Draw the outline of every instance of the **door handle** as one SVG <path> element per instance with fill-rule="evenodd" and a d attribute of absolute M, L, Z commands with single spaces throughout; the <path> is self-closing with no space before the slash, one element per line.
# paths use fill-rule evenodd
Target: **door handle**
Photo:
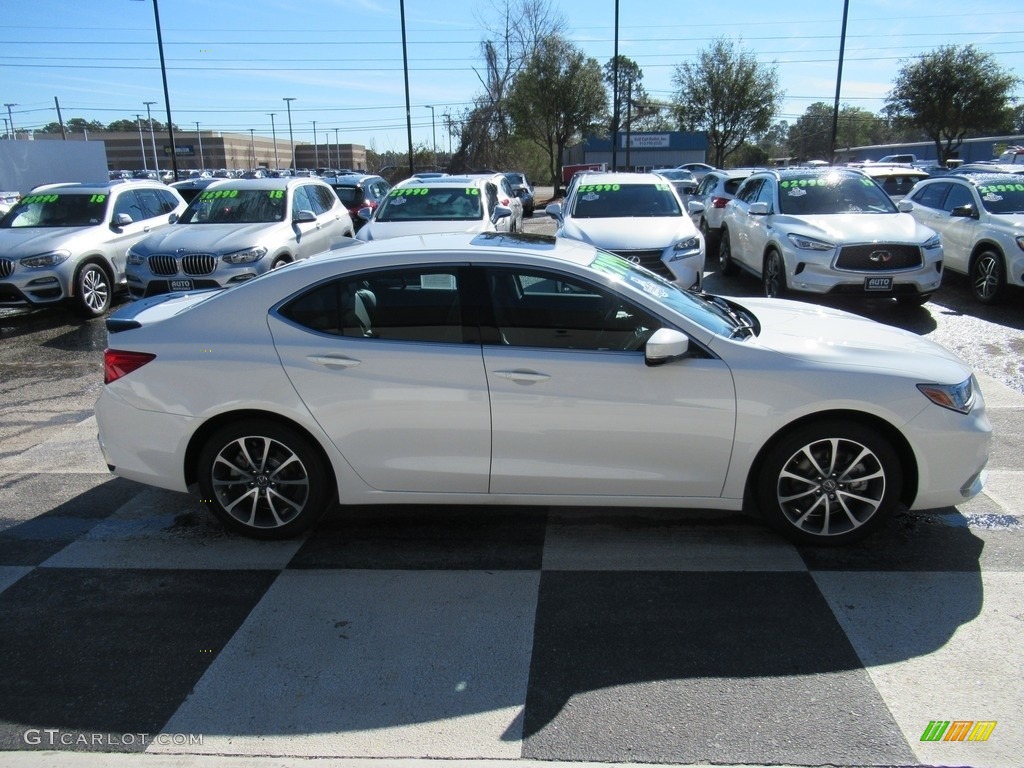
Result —
<path fill-rule="evenodd" d="M 505 378 L 520 384 L 531 384 L 545 381 L 551 378 L 549 375 L 533 371 L 525 370 L 507 370 L 503 371 L 495 371 L 495 375 L 501 376 Z"/>
<path fill-rule="evenodd" d="M 356 367 L 361 361 L 344 356 L 336 355 L 308 355 L 307 358 L 310 362 L 330 368 L 342 369 Z"/>

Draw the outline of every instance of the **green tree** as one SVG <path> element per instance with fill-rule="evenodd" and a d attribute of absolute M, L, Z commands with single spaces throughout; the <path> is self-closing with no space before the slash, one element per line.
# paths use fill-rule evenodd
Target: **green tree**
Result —
<path fill-rule="evenodd" d="M 985 133 L 1005 126 L 1006 117 L 1011 107 L 1011 94 L 1021 80 L 1001 66 L 993 55 L 978 50 L 972 45 L 960 46 L 951 45 L 940 47 L 902 66 L 886 99 L 885 111 L 895 122 L 917 127 L 935 144 L 936 154 L 943 166 L 958 149 L 969 133 Z"/>
<path fill-rule="evenodd" d="M 779 108 L 784 93 L 779 89 L 776 65 L 759 64 L 753 53 L 742 49 L 732 41 L 720 38 L 699 53 L 696 61 L 677 66 L 673 74 L 673 82 L 677 90 L 674 96 L 673 110 L 680 125 L 686 129 L 706 132 L 713 151 L 713 164 L 721 167 L 728 156 L 751 137 L 767 130 Z"/>
<path fill-rule="evenodd" d="M 834 113 L 834 107 L 824 102 L 817 102 L 810 105 L 790 129 L 788 146 L 791 155 L 804 159 L 820 159 L 831 160 L 832 149 L 831 142 Z M 884 134 L 884 120 L 867 110 L 842 104 L 838 115 L 836 141 L 836 148 L 846 148 L 879 143 L 879 137 Z"/>
<path fill-rule="evenodd" d="M 547 152 L 550 183 L 559 184 L 559 169 L 565 148 L 571 140 L 579 138 L 605 120 L 607 112 L 607 95 L 604 88 L 600 64 L 559 36 L 555 35 L 544 39 L 523 71 L 516 77 L 509 96 L 508 107 L 518 136 L 533 142 Z"/>

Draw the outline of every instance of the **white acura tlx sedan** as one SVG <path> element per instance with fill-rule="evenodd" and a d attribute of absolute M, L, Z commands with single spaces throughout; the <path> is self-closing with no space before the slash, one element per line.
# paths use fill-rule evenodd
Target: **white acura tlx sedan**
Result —
<path fill-rule="evenodd" d="M 687 291 L 631 262 L 581 243 L 539 236 L 488 233 L 433 235 L 357 243 L 266 274 L 230 290 L 156 296 L 126 305 L 109 317 L 104 387 L 96 407 L 101 447 L 113 473 L 176 492 L 193 490 L 228 528 L 260 538 L 290 537 L 310 527 L 332 503 L 605 505 L 759 511 L 768 524 L 799 543 L 849 543 L 874 530 L 897 508 L 934 509 L 968 500 L 981 490 L 992 430 L 971 367 L 944 348 L 919 336 L 834 309 L 777 299 L 732 299 Z"/>

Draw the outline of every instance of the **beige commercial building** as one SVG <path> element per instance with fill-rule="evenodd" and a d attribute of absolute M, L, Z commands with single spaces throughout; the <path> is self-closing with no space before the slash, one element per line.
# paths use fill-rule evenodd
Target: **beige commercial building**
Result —
<path fill-rule="evenodd" d="M 287 168 L 292 166 L 291 145 L 286 136 L 273 138 L 249 133 L 236 133 L 216 131 L 174 131 L 178 170 L 220 169 Z M 79 134 L 67 136 L 68 141 L 102 141 L 105 145 L 109 170 L 171 169 L 170 142 L 167 133 L 153 135 L 144 130 L 141 134 L 134 132 L 93 132 L 86 137 Z M 341 168 L 355 170 L 366 170 L 366 150 L 362 145 L 325 143 L 317 145 L 295 142 L 295 168 Z M 63 140 L 59 134 L 35 133 L 34 140 Z"/>

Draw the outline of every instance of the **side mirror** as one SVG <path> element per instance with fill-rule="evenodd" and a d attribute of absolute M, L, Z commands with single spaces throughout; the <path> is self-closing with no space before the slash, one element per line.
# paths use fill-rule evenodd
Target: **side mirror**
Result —
<path fill-rule="evenodd" d="M 656 366 L 665 364 L 685 357 L 688 352 L 689 339 L 684 333 L 672 328 L 660 328 L 647 341 L 645 347 L 645 362 L 647 366 Z"/>
<path fill-rule="evenodd" d="M 357 212 L 357 216 L 364 221 L 368 222 L 372 219 L 373 213 L 373 209 L 369 207 L 361 207 Z"/>
<path fill-rule="evenodd" d="M 750 205 L 748 211 L 749 214 L 755 216 L 762 216 L 769 215 L 771 212 L 769 204 L 767 202 L 759 201 Z"/>
<path fill-rule="evenodd" d="M 979 218 L 972 204 L 964 204 L 966 205 L 956 206 L 950 211 L 951 217 L 972 218 Z"/>
<path fill-rule="evenodd" d="M 313 211 L 304 209 L 296 212 L 293 221 L 297 223 L 308 223 L 316 221 L 316 216 Z"/>
<path fill-rule="evenodd" d="M 686 205 L 689 214 L 698 214 L 704 211 L 705 207 L 703 203 L 699 201 L 689 201 Z"/>
<path fill-rule="evenodd" d="M 912 201 L 905 199 L 901 199 L 897 204 L 898 211 L 902 213 L 907 213 L 911 212 L 914 208 L 914 204 Z"/>
<path fill-rule="evenodd" d="M 178 212 L 174 212 L 169 215 L 168 220 L 170 224 L 176 223 L 180 218 Z"/>
<path fill-rule="evenodd" d="M 134 221 L 130 215 L 125 213 L 120 213 L 115 215 L 113 222 L 113 226 L 120 228 L 132 224 Z"/>
<path fill-rule="evenodd" d="M 552 218 L 553 218 L 560 222 L 563 220 L 563 211 L 561 203 L 549 203 L 545 209 L 545 214 Z"/>
<path fill-rule="evenodd" d="M 491 216 L 492 223 L 496 223 L 503 218 L 507 218 L 512 216 L 512 212 L 511 208 L 498 204 L 495 208 Z"/>

